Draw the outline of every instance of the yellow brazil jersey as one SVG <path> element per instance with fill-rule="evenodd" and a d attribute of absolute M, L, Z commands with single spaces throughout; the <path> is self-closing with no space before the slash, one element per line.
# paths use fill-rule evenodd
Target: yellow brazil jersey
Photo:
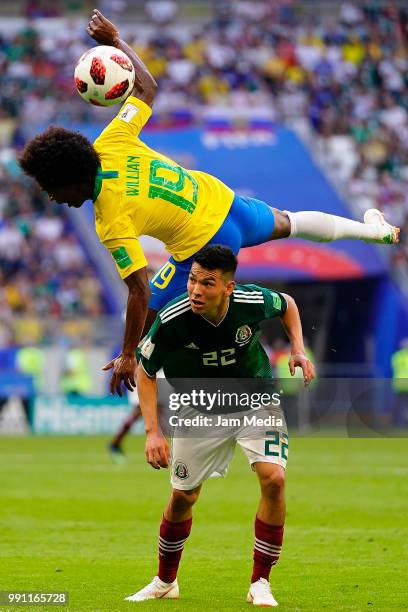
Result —
<path fill-rule="evenodd" d="M 139 134 L 153 110 L 143 102 L 134 97 L 129 97 L 117 115 L 95 141 L 94 146 L 101 158 L 101 168 L 96 178 L 94 200 L 96 231 L 101 241 L 112 255 L 122 278 L 145 266 L 146 260 L 138 239 L 142 235 L 148 235 L 161 240 L 176 261 L 182 261 L 195 253 L 211 239 L 225 220 L 234 198 L 233 191 L 216 178 L 203 172 L 186 170 L 172 160 L 150 148 L 139 139 Z"/>

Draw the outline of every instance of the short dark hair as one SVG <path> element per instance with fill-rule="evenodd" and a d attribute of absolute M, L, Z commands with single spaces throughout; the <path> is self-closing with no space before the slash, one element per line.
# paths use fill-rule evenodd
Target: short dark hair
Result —
<path fill-rule="evenodd" d="M 35 179 L 44 190 L 52 192 L 53 188 L 83 183 L 91 184 L 95 179 L 98 168 L 100 164 L 100 157 L 89 140 L 81 134 L 61 127 L 51 126 L 44 132 L 38 135 L 28 142 L 19 159 L 19 163 L 24 172 Z"/>
<path fill-rule="evenodd" d="M 230 273 L 234 276 L 238 263 L 237 258 L 231 248 L 223 245 L 208 245 L 204 247 L 193 256 L 193 262 L 197 263 L 202 267 L 208 270 L 220 269 L 224 273 Z"/>

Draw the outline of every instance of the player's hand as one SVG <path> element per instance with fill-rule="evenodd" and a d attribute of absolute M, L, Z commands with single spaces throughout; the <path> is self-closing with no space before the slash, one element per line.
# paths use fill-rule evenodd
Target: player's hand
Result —
<path fill-rule="evenodd" d="M 166 468 L 168 467 L 170 458 L 170 451 L 168 443 L 166 439 L 162 434 L 156 432 L 154 433 L 148 433 L 146 436 L 145 453 L 147 462 L 155 469 Z"/>
<path fill-rule="evenodd" d="M 291 376 L 294 376 L 296 367 L 301 367 L 303 373 L 304 385 L 306 387 L 310 384 L 315 377 L 315 368 L 313 363 L 307 358 L 305 354 L 299 353 L 301 354 L 291 354 L 290 358 L 288 363 Z"/>
<path fill-rule="evenodd" d="M 88 25 L 87 30 L 88 34 L 101 45 L 116 46 L 116 43 L 119 38 L 119 32 L 115 25 L 105 17 L 96 9 L 94 9 L 93 13 Z"/>
<path fill-rule="evenodd" d="M 116 392 L 122 398 L 122 382 L 131 393 L 136 388 L 135 373 L 137 364 L 135 354 L 126 355 L 122 354 L 111 361 L 101 369 L 105 371 L 113 369 L 112 377 L 110 383 L 110 391 L 113 396 Z"/>

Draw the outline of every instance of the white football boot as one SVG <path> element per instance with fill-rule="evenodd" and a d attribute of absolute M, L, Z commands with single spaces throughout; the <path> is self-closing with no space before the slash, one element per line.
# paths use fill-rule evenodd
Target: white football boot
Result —
<path fill-rule="evenodd" d="M 259 580 L 251 584 L 249 590 L 247 597 L 247 602 L 257 606 L 274 607 L 278 606 L 277 602 L 272 595 L 270 585 L 268 581 L 264 578 L 260 578 Z"/>
<path fill-rule="evenodd" d="M 179 596 L 179 589 L 177 579 L 171 583 L 165 583 L 156 575 L 151 582 L 145 587 L 133 595 L 126 597 L 124 601 L 138 602 L 153 599 L 166 599 L 164 598 L 177 599 Z"/>
<path fill-rule="evenodd" d="M 395 244 L 399 242 L 399 238 L 400 228 L 393 226 L 386 221 L 383 213 L 377 209 L 373 208 L 366 211 L 364 215 L 364 223 L 368 225 L 375 225 L 378 229 L 378 235 L 372 237 L 374 238 L 366 241 L 368 242 L 374 242 L 386 244 Z"/>

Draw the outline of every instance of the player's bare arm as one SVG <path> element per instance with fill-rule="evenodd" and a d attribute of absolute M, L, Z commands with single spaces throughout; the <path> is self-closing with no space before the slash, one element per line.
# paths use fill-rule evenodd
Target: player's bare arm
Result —
<path fill-rule="evenodd" d="M 295 300 L 290 296 L 286 294 L 282 294 L 285 298 L 287 302 L 287 309 L 281 319 L 283 325 L 290 342 L 291 350 L 291 355 L 288 363 L 290 372 L 293 377 L 296 367 L 301 367 L 303 373 L 304 385 L 308 386 L 315 377 L 315 368 L 312 362 L 306 356 L 305 351 L 302 328 L 300 316 Z"/>
<path fill-rule="evenodd" d="M 157 381 L 156 377 L 148 377 L 140 363 L 137 369 L 137 384 L 140 406 L 144 420 L 146 436 L 145 450 L 146 460 L 154 469 L 167 468 L 169 464 L 170 456 L 170 452 L 168 443 L 166 439 L 162 434 L 158 420 L 157 397 Z"/>
<path fill-rule="evenodd" d="M 103 370 L 113 369 L 113 372 L 110 384 L 110 390 L 112 394 L 118 393 L 122 397 L 122 382 L 129 391 L 133 391 L 136 386 L 135 376 L 136 368 L 136 360 L 135 351 L 140 340 L 145 323 L 150 292 L 148 284 L 147 271 L 145 267 L 132 273 L 124 279 L 129 291 L 128 295 L 125 330 L 122 353 L 116 358 L 104 366 Z"/>
<path fill-rule="evenodd" d="M 136 53 L 126 42 L 121 39 L 117 27 L 110 21 L 98 10 L 94 9 L 93 13 L 87 28 L 88 34 L 101 45 L 108 45 L 116 47 L 128 55 L 135 69 L 135 82 L 132 94 L 150 106 L 152 106 L 157 90 L 157 83 L 145 65 Z"/>

